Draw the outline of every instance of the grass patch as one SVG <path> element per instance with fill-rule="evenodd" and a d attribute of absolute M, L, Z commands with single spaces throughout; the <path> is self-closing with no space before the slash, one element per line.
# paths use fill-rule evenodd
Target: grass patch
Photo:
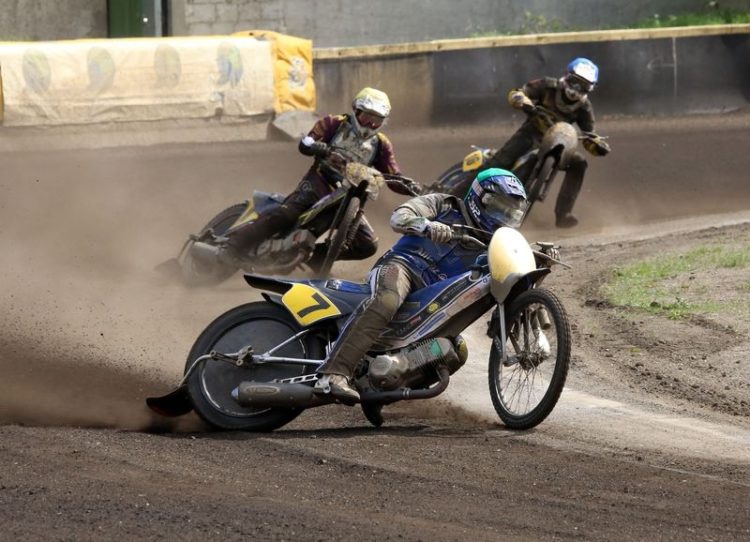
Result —
<path fill-rule="evenodd" d="M 683 254 L 669 254 L 613 269 L 611 281 L 603 286 L 603 293 L 613 305 L 634 308 L 666 316 L 671 319 L 680 319 L 699 312 L 709 312 L 721 309 L 726 305 L 715 301 L 701 301 L 699 293 L 707 291 L 703 285 L 691 286 L 694 275 L 717 269 L 738 269 L 747 267 L 750 262 L 750 245 L 740 247 L 718 246 L 713 245 L 699 247 Z"/>
<path fill-rule="evenodd" d="M 730 24 L 746 24 L 750 23 L 750 11 L 741 11 L 725 9 L 715 9 L 708 12 L 692 12 L 680 14 L 671 14 L 665 15 L 655 14 L 649 18 L 639 22 L 634 25 L 635 28 L 658 28 L 688 26 L 700 26 Z"/>
<path fill-rule="evenodd" d="M 703 26 L 733 24 L 750 24 L 750 10 L 741 10 L 720 8 L 717 1 L 707 2 L 705 9 L 701 11 L 672 14 L 660 14 L 656 13 L 631 25 L 606 27 L 598 28 L 603 30 L 663 28 L 689 26 Z M 558 19 L 554 18 L 549 19 L 543 15 L 526 10 L 519 27 L 513 30 L 503 31 L 490 31 L 474 33 L 470 37 L 484 37 L 565 32 L 587 30 L 596 30 L 592 28 L 583 28 L 565 24 Z"/>

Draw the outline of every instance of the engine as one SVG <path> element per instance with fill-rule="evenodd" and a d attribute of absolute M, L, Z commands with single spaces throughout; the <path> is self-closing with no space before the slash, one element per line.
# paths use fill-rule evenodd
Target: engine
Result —
<path fill-rule="evenodd" d="M 451 375 L 457 371 L 465 362 L 468 357 L 468 348 L 462 337 L 458 336 L 453 340 L 446 338 L 438 338 L 421 341 L 401 350 L 391 353 L 378 355 L 370 360 L 367 375 L 368 384 L 375 390 L 386 391 L 406 387 L 423 387 L 437 381 L 436 367 L 441 365 L 447 367 Z"/>

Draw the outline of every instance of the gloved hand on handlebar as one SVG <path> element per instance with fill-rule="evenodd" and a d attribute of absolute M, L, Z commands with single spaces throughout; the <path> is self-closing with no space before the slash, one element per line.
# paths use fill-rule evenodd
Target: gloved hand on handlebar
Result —
<path fill-rule="evenodd" d="M 532 114 L 537 112 L 537 108 L 530 99 L 529 101 L 525 101 L 522 105 L 521 108 L 523 112 L 528 114 Z"/>
<path fill-rule="evenodd" d="M 435 221 L 430 221 L 427 225 L 425 232 L 426 236 L 430 238 L 434 242 L 440 244 L 448 243 L 453 240 L 454 236 L 453 230 L 450 225 Z"/>
<path fill-rule="evenodd" d="M 534 112 L 536 108 L 532 100 L 526 95 L 522 89 L 514 89 L 509 92 L 508 97 L 509 102 L 514 108 L 519 109 L 528 114 Z"/>
<path fill-rule="evenodd" d="M 315 141 L 310 144 L 310 150 L 313 156 L 319 156 L 324 158 L 328 156 L 330 152 L 330 146 L 326 143 L 322 141 Z"/>
<path fill-rule="evenodd" d="M 590 153 L 595 156 L 604 156 L 610 152 L 611 148 L 607 142 L 599 136 L 590 132 L 583 141 L 584 148 Z"/>

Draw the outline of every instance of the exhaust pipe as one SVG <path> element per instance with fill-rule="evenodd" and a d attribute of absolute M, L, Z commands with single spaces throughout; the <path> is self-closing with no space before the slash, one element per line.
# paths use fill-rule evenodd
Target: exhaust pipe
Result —
<path fill-rule="evenodd" d="M 282 383 L 264 383 L 245 381 L 232 390 L 231 394 L 240 406 L 268 408 L 272 407 L 295 408 L 307 408 L 330 403 L 334 401 L 330 396 L 322 396 L 314 393 L 312 386 L 302 384 Z"/>
<path fill-rule="evenodd" d="M 438 374 L 439 380 L 437 384 L 427 389 L 419 389 L 401 388 L 396 390 L 379 392 L 375 391 L 368 391 L 361 394 L 361 402 L 390 403 L 401 400 L 405 400 L 426 399 L 435 397 L 445 391 L 450 381 L 450 374 L 447 367 L 441 366 L 438 370 Z"/>
<path fill-rule="evenodd" d="M 217 246 L 199 241 L 195 241 L 189 249 L 190 255 L 198 261 L 205 264 L 214 265 L 218 262 L 219 255 L 221 248 Z"/>
<path fill-rule="evenodd" d="M 335 402 L 335 398 L 328 394 L 322 395 L 314 393 L 313 387 L 304 384 L 282 383 L 262 383 L 250 381 L 244 381 L 231 391 L 231 395 L 238 404 L 245 407 L 268 408 L 310 408 Z M 369 391 L 361 393 L 361 402 L 390 403 L 402 400 L 426 399 L 434 397 L 446 390 L 450 380 L 450 373 L 446 367 L 439 367 L 438 372 L 439 380 L 436 385 L 426 389 L 419 389 L 401 388 L 396 390 L 379 392 Z"/>

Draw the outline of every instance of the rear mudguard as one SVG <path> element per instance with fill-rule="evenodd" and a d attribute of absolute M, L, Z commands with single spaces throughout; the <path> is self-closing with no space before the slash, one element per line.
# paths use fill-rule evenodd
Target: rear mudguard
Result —
<path fill-rule="evenodd" d="M 193 410 L 193 406 L 188 393 L 187 384 L 184 384 L 166 395 L 158 397 L 150 397 L 145 400 L 150 409 L 159 414 L 166 417 L 177 417 L 187 414 Z"/>

